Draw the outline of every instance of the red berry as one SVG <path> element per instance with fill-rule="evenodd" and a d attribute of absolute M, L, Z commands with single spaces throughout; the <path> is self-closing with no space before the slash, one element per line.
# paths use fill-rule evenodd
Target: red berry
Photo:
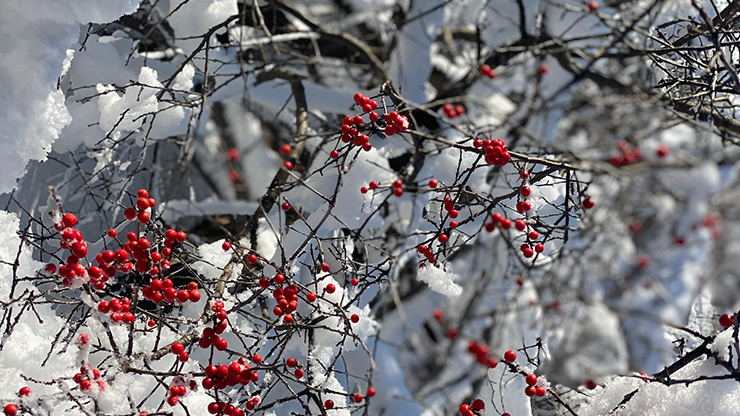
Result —
<path fill-rule="evenodd" d="M 62 222 L 65 227 L 70 228 L 75 226 L 78 222 L 78 221 L 75 215 L 70 213 L 66 213 L 62 218 Z"/>
<path fill-rule="evenodd" d="M 178 355 L 183 352 L 185 348 L 183 344 L 179 342 L 176 342 L 171 345 L 170 351 L 174 354 Z"/>
<path fill-rule="evenodd" d="M 588 3 L 589 13 L 593 13 L 592 14 L 596 12 L 599 6 L 597 2 L 595 1 L 591 1 Z"/>
<path fill-rule="evenodd" d="M 138 213 L 137 218 L 140 223 L 145 224 L 149 222 L 150 220 L 150 215 L 149 213 L 145 211 L 142 211 Z"/>
<path fill-rule="evenodd" d="M 130 207 L 131 208 L 126 208 L 124 212 L 124 215 L 127 220 L 132 220 L 136 218 L 137 216 L 136 210 L 134 208 Z"/>
<path fill-rule="evenodd" d="M 359 322 L 360 318 L 358 314 L 352 314 L 350 319 L 352 323 L 356 323 Z"/>
<path fill-rule="evenodd" d="M 732 326 L 734 324 L 734 320 L 733 317 L 728 314 L 724 314 L 720 317 L 719 321 L 720 325 L 724 328 L 728 328 Z"/>
<path fill-rule="evenodd" d="M 368 188 L 364 186 L 360 188 L 360 192 L 363 194 L 366 194 L 368 192 Z"/>
<path fill-rule="evenodd" d="M 330 153 L 330 157 L 333 159 L 337 159 L 339 157 L 339 153 L 335 150 L 332 150 Z"/>
<path fill-rule="evenodd" d="M 280 153 L 284 155 L 287 155 L 291 153 L 292 149 L 290 145 L 288 144 L 282 144 L 280 148 Z"/>
<path fill-rule="evenodd" d="M 433 311 L 433 315 L 435 319 L 436 320 L 441 322 L 444 317 L 444 313 L 442 309 L 441 309 L 438 308 Z"/>
<path fill-rule="evenodd" d="M 435 179 L 431 179 L 428 184 L 430 188 L 436 188 L 438 185 L 438 181 Z"/>
<path fill-rule="evenodd" d="M 438 241 L 443 244 L 447 242 L 448 240 L 448 236 L 446 234 L 442 234 L 438 237 Z"/>
<path fill-rule="evenodd" d="M 294 169 L 293 168 L 293 163 L 290 161 L 285 161 L 284 164 L 285 169 L 290 170 Z"/>
<path fill-rule="evenodd" d="M 516 352 L 512 350 L 509 350 L 505 352 L 504 357 L 505 361 L 511 363 L 515 361 L 517 356 Z"/>
<path fill-rule="evenodd" d="M 527 197 L 531 195 L 531 188 L 528 186 L 522 186 L 520 189 L 520 195 L 524 197 Z"/>
<path fill-rule="evenodd" d="M 526 381 L 527 385 L 532 386 L 536 384 L 538 380 L 538 377 L 534 374 L 529 374 L 528 376 L 527 374 Z"/>
<path fill-rule="evenodd" d="M 402 196 L 404 192 L 405 191 L 401 188 L 396 188 L 393 190 L 393 194 L 398 197 Z"/>
<path fill-rule="evenodd" d="M 541 386 L 538 386 L 534 389 L 536 390 L 535 393 L 538 397 L 542 397 L 545 396 L 546 392 L 546 391 L 545 387 Z"/>
<path fill-rule="evenodd" d="M 526 222 L 522 220 L 516 220 L 514 224 L 516 229 L 520 231 L 524 231 L 526 228 Z"/>
<path fill-rule="evenodd" d="M 531 397 L 535 395 L 536 393 L 536 388 L 532 386 L 529 386 L 524 389 L 525 396 Z"/>
<path fill-rule="evenodd" d="M 330 283 L 331 284 L 327 284 L 326 288 L 325 286 L 325 291 L 330 294 L 335 292 L 336 288 L 335 285 Z"/>
<path fill-rule="evenodd" d="M 179 400 L 180 399 L 176 396 L 170 396 L 169 398 L 168 396 L 167 402 L 170 406 L 174 406 L 178 404 Z"/>
<path fill-rule="evenodd" d="M 665 144 L 661 143 L 658 147 L 656 151 L 656 155 L 660 158 L 666 157 L 669 153 L 670 152 L 670 148 Z"/>
<path fill-rule="evenodd" d="M 291 357 L 286 360 L 286 366 L 290 368 L 293 368 L 297 366 L 297 361 L 295 358 Z"/>
<path fill-rule="evenodd" d="M 329 399 L 330 400 L 326 400 L 324 404 L 324 408 L 328 410 L 332 409 L 334 407 L 334 403 L 333 401 Z"/>
<path fill-rule="evenodd" d="M 222 249 L 225 251 L 229 251 L 231 248 L 231 243 L 227 241 L 225 241 L 222 245 Z"/>
<path fill-rule="evenodd" d="M 313 292 L 310 292 L 306 295 L 307 301 L 311 303 L 315 301 L 317 297 L 316 296 Z"/>
<path fill-rule="evenodd" d="M 4 408 L 4 414 L 7 416 L 14 416 L 18 413 L 18 409 L 16 405 L 11 403 L 12 404 L 7 404 Z"/>
<path fill-rule="evenodd" d="M 471 406 L 472 410 L 477 411 L 481 411 L 485 409 L 485 403 L 483 400 L 479 399 L 475 399 L 472 403 Z"/>
<path fill-rule="evenodd" d="M 538 70 L 539 74 L 545 74 L 549 71 L 549 67 L 548 66 L 543 64 L 543 65 L 540 66 Z"/>
<path fill-rule="evenodd" d="M 597 385 L 591 378 L 587 379 L 585 383 L 587 388 L 591 390 L 595 389 L 597 386 Z"/>
<path fill-rule="evenodd" d="M 302 378 L 304 374 L 304 370 L 300 368 L 297 368 L 294 373 L 295 377 L 299 379 Z"/>
<path fill-rule="evenodd" d="M 353 400 L 355 403 L 359 403 L 363 401 L 364 398 L 362 394 L 358 393 L 357 393 L 353 395 Z"/>
<path fill-rule="evenodd" d="M 109 229 L 107 232 L 108 237 L 113 238 L 115 238 L 117 235 L 117 231 L 114 229 Z"/>
<path fill-rule="evenodd" d="M 367 393 L 367 397 L 373 397 L 376 393 L 376 391 L 374 387 L 368 387 Z"/>
<path fill-rule="evenodd" d="M 584 199 L 582 203 L 584 209 L 590 209 L 594 207 L 595 203 L 589 196 L 588 198 Z"/>
<path fill-rule="evenodd" d="M 23 386 L 19 391 L 19 395 L 22 396 L 28 396 L 31 394 L 31 390 L 30 387 L 26 386 Z"/>
<path fill-rule="evenodd" d="M 248 263 L 253 264 L 257 263 L 258 259 L 258 257 L 254 254 L 249 254 L 247 258 Z"/>
<path fill-rule="evenodd" d="M 330 271 L 330 267 L 328 263 L 324 262 L 321 266 L 321 271 L 324 272 L 328 272 Z"/>

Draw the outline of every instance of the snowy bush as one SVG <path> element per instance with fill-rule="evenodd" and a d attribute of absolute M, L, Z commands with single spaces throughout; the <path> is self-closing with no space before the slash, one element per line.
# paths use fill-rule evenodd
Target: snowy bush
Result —
<path fill-rule="evenodd" d="M 9 4 L 1 17 L 6 56 L 0 66 L 0 95 L 8 108 L 0 115 L 3 171 L 0 220 L 0 402 L 6 414 L 217 415 L 661 415 L 740 414 L 738 296 L 738 137 L 737 6 L 729 2 L 643 1 L 628 3 L 509 1 L 289 1 L 180 0 L 96 2 L 34 0 Z"/>

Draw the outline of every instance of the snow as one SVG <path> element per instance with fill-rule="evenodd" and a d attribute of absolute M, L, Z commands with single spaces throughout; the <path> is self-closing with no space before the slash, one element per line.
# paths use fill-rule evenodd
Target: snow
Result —
<path fill-rule="evenodd" d="M 0 156 L 0 161 L 5 173 L 0 180 L 0 193 L 9 192 L 15 187 L 15 180 L 23 173 L 28 160 L 45 160 L 53 142 L 58 138 L 61 131 L 72 119 L 64 104 L 64 94 L 56 89 L 57 78 L 68 63 L 67 49 L 77 41 L 80 25 L 90 22 L 107 22 L 134 11 L 138 4 L 137 0 L 69 1 L 31 0 L 6 3 L 0 16 L 0 37 L 5 40 L 0 44 L 0 51 L 4 57 L 0 65 L 0 102 L 13 104 L 4 106 L 4 110 L 0 116 L 0 145 L 4 150 Z"/>
<path fill-rule="evenodd" d="M 228 251 L 223 250 L 222 245 L 225 240 L 221 239 L 212 243 L 200 245 L 197 250 L 201 260 L 194 262 L 191 267 L 203 275 L 205 281 L 213 281 L 219 279 L 223 273 L 223 269 L 227 264 L 233 255 L 233 249 Z"/>
<path fill-rule="evenodd" d="M 462 293 L 462 287 L 456 284 L 455 282 L 458 278 L 454 273 L 448 272 L 432 265 L 428 265 L 425 267 L 419 267 L 417 274 L 418 278 L 428 284 L 431 290 L 444 295 L 456 297 Z"/>

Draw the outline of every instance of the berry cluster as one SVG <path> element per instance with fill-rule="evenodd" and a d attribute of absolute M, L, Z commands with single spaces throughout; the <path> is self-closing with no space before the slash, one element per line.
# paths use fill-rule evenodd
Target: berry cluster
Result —
<path fill-rule="evenodd" d="M 182 343 L 178 342 L 174 342 L 170 347 L 170 352 L 178 356 L 178 360 L 181 362 L 186 362 L 189 358 L 189 354 L 185 352 L 185 347 Z"/>
<path fill-rule="evenodd" d="M 82 391 L 91 391 L 95 385 L 97 389 L 101 391 L 105 389 L 105 382 L 102 380 L 100 371 L 96 368 L 94 368 L 88 364 L 81 367 L 79 372 L 74 375 L 73 379 L 79 386 Z"/>
<path fill-rule="evenodd" d="M 486 163 L 496 166 L 502 166 L 508 163 L 510 159 L 510 155 L 503 140 L 499 139 L 493 139 L 495 140 L 487 139 L 481 140 L 476 138 L 473 142 L 474 148 L 482 148 L 485 153 L 485 159 Z"/>
<path fill-rule="evenodd" d="M 445 103 L 442 107 L 442 109 L 446 117 L 451 119 L 463 115 L 465 112 L 465 108 L 461 105 L 453 105 L 449 103 Z"/>
<path fill-rule="evenodd" d="M 403 188 L 403 184 L 402 180 L 398 179 L 392 183 L 391 188 L 394 195 L 398 197 L 402 196 L 404 192 Z M 373 180 L 374 181 L 370 181 L 367 187 L 365 186 L 361 187 L 360 192 L 365 195 L 369 190 L 375 190 L 379 188 L 378 182 Z"/>
<path fill-rule="evenodd" d="M 205 373 L 206 377 L 202 380 L 201 385 L 206 389 L 214 389 L 222 390 L 230 386 L 235 386 L 238 384 L 245 386 L 251 382 L 255 383 L 259 380 L 259 376 L 256 372 L 247 362 L 245 358 L 241 358 L 232 362 L 228 365 L 216 365 L 210 364 L 205 369 Z"/>
<path fill-rule="evenodd" d="M 75 214 L 67 213 L 62 216 L 60 221 L 55 224 L 55 229 L 61 233 L 60 247 L 65 250 L 69 250 L 70 254 L 66 259 L 65 263 L 60 266 L 58 272 L 59 276 L 62 277 L 62 284 L 66 287 L 80 287 L 81 285 L 90 281 L 90 276 L 87 269 L 80 263 L 80 259 L 85 258 L 88 252 L 88 248 L 81 231 L 73 228 L 79 222 Z M 103 279 L 97 274 L 97 270 L 93 270 L 93 274 L 97 276 L 93 284 L 98 288 L 102 285 L 107 278 Z M 56 273 L 56 267 L 53 263 L 46 266 L 46 271 L 51 274 Z"/>
<path fill-rule="evenodd" d="M 279 273 L 273 278 L 273 283 L 277 286 L 273 291 L 272 295 L 277 304 L 273 309 L 274 315 L 278 317 L 282 316 L 285 323 L 291 323 L 295 320 L 292 314 L 297 308 L 299 299 L 297 295 L 299 289 L 294 285 L 290 285 L 283 288 L 281 287 L 285 280 L 284 276 Z"/>
<path fill-rule="evenodd" d="M 304 371 L 297 361 L 294 357 L 290 357 L 286 360 L 285 364 L 288 369 L 294 369 L 293 374 L 297 379 L 301 379 L 304 375 Z"/>
<path fill-rule="evenodd" d="M 478 343 L 474 340 L 470 340 L 468 346 L 468 352 L 472 354 L 476 357 L 476 360 L 479 364 L 487 366 L 489 368 L 494 368 L 498 365 L 498 361 L 494 356 L 489 354 L 490 350 L 488 345 L 484 343 Z"/>
<path fill-rule="evenodd" d="M 129 207 L 124 210 L 124 215 L 127 220 L 137 220 L 142 224 L 147 224 L 151 218 L 151 210 L 155 207 L 156 203 L 155 198 L 149 198 L 149 192 L 145 189 L 140 189 L 137 194 L 138 198 L 136 202 L 136 208 L 132 207 Z"/>
<path fill-rule="evenodd" d="M 470 416 L 483 415 L 485 412 L 485 402 L 480 399 L 475 399 L 470 405 L 466 404 L 462 404 L 459 409 L 460 416 Z"/>
<path fill-rule="evenodd" d="M 125 297 L 120 299 L 114 298 L 109 301 L 102 300 L 97 305 L 97 310 L 103 314 L 110 314 L 110 320 L 114 323 L 122 323 L 129 325 L 133 323 L 135 319 L 134 315 L 131 311 L 131 302 L 129 298 Z"/>
<path fill-rule="evenodd" d="M 498 76 L 497 71 L 486 64 L 482 64 L 479 68 L 479 73 L 482 75 L 492 79 L 497 77 Z"/>
<path fill-rule="evenodd" d="M 525 379 L 527 386 L 524 390 L 525 395 L 529 397 L 535 396 L 541 397 L 546 394 L 546 390 L 544 386 L 537 386 L 538 381 L 538 377 L 534 374 L 528 374 Z"/>
<path fill-rule="evenodd" d="M 215 313 L 214 320 L 214 328 L 208 327 L 204 328 L 201 336 L 197 344 L 202 348 L 206 348 L 213 347 L 220 351 L 224 351 L 228 346 L 227 341 L 218 336 L 223 333 L 228 326 L 226 319 L 227 319 L 227 312 L 223 309 L 224 305 L 222 301 L 217 301 L 212 305 L 211 310 Z"/>
<path fill-rule="evenodd" d="M 170 406 L 174 406 L 179 403 L 179 399 L 187 394 L 189 390 L 193 390 L 197 387 L 197 383 L 193 380 L 191 380 L 187 384 L 183 377 L 178 376 L 174 380 L 168 391 L 169 393 L 168 397 L 166 401 Z"/>
<path fill-rule="evenodd" d="M 623 141 L 618 142 L 618 149 L 620 153 L 618 156 L 614 156 L 609 159 L 609 162 L 614 166 L 619 167 L 629 165 L 637 162 L 642 159 L 642 151 L 638 148 L 630 148 L 629 142 Z"/>
<path fill-rule="evenodd" d="M 425 245 L 421 244 L 417 247 L 418 254 L 419 253 L 425 256 L 430 263 L 436 263 L 437 259 L 434 256 L 434 251 L 430 248 Z M 420 266 L 424 265 L 422 263 Z"/>
<path fill-rule="evenodd" d="M 341 129 L 341 140 L 345 143 L 350 143 L 367 151 L 371 150 L 372 146 L 369 142 L 369 136 L 363 133 L 372 126 L 383 130 L 386 135 L 389 136 L 397 132 L 405 131 L 409 127 L 408 119 L 404 116 L 399 114 L 395 111 L 385 114 L 383 118 L 385 126 L 380 123 L 380 115 L 375 111 L 378 107 L 378 102 L 359 93 L 354 94 L 354 102 L 362 108 L 362 113 L 368 115 L 369 122 L 367 125 L 362 114 L 351 117 L 344 117 Z M 334 151 L 329 155 L 334 159 L 338 158 L 338 152 Z"/>
<path fill-rule="evenodd" d="M 196 282 L 189 282 L 187 288 L 178 290 L 174 288 L 174 284 L 172 280 L 166 278 L 162 280 L 154 277 L 149 284 L 142 289 L 142 296 L 146 299 L 158 304 L 162 302 L 173 303 L 171 302 L 184 303 L 188 301 L 197 302 L 201 299 L 202 295 Z"/>

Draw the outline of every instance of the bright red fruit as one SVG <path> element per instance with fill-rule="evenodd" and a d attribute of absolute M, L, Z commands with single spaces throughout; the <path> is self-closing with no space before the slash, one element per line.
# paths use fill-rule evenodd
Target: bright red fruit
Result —
<path fill-rule="evenodd" d="M 732 326 L 734 324 L 734 320 L 733 317 L 728 314 L 724 314 L 720 317 L 719 321 L 720 325 L 724 328 L 728 328 Z"/>
<path fill-rule="evenodd" d="M 515 361 L 517 356 L 516 352 L 512 350 L 509 350 L 505 352 L 504 357 L 505 361 L 511 363 Z"/>

